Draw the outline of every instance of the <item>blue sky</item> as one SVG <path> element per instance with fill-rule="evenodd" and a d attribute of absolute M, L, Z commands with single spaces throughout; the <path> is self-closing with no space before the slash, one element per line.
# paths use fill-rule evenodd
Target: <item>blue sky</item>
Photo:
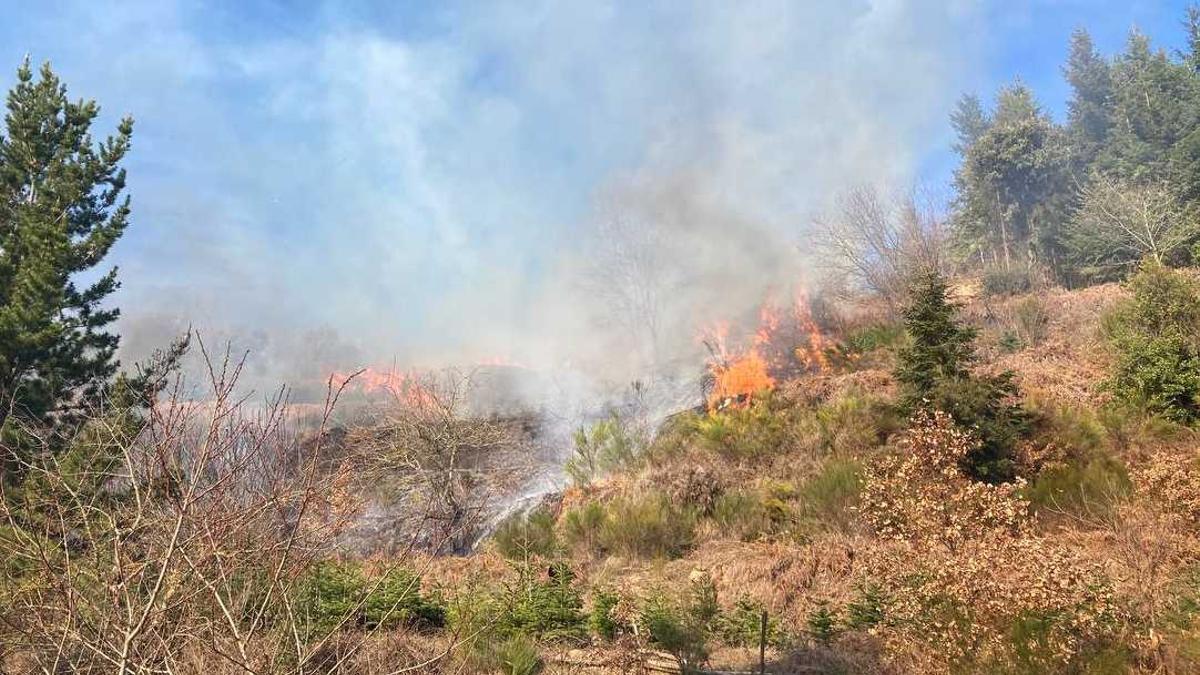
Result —
<path fill-rule="evenodd" d="M 284 374 L 349 361 L 434 358 L 457 352 L 565 359 L 603 322 L 604 307 L 591 307 L 572 276 L 590 260 L 600 213 L 618 207 L 677 224 L 675 233 L 713 242 L 667 262 L 693 288 L 687 308 L 746 300 L 762 285 L 738 283 L 746 277 L 804 276 L 806 225 L 839 189 L 862 182 L 945 184 L 953 167 L 947 113 L 961 91 L 990 92 L 1016 76 L 1031 84 L 1049 110 L 1061 116 L 1067 93 L 1060 74 L 1071 29 L 1085 25 L 1105 52 L 1117 51 L 1135 24 L 1166 49 L 1179 46 L 1185 3 L 1024 0 L 1005 2 L 854 0 L 846 2 L 525 2 L 205 2 L 190 0 L 100 3 L 67 0 L 20 4 L 0 27 L 0 63 L 11 73 L 24 54 L 52 62 L 74 95 L 95 98 L 103 107 L 102 131 L 124 112 L 136 117 L 134 149 L 128 163 L 135 222 L 112 256 L 122 269 L 122 327 L 128 356 L 136 358 L 187 324 L 258 351 L 262 372 Z"/>

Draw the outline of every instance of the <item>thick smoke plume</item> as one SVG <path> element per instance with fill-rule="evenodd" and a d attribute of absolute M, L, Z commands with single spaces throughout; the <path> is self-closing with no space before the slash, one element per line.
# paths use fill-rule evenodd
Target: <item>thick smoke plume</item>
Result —
<path fill-rule="evenodd" d="M 137 360 L 190 324 L 209 340 L 252 351 L 246 379 L 262 390 L 286 381 L 301 389 L 334 370 L 369 364 L 426 365 L 499 361 L 584 372 L 617 382 L 643 377 L 648 365 L 685 361 L 699 350 L 694 337 L 699 324 L 753 310 L 768 288 L 790 288 L 810 272 L 806 225 L 837 191 L 864 182 L 903 184 L 914 179 L 916 156 L 946 144 L 944 114 L 975 61 L 976 3 L 855 1 L 851 2 L 673 3 L 446 3 L 398 17 L 389 2 L 350 10 L 335 2 L 315 11 L 273 10 L 278 32 L 237 31 L 235 17 L 200 13 L 188 3 L 134 3 L 101 11 L 82 1 L 64 8 L 62 22 L 90 25 L 70 47 L 63 36 L 31 34 L 79 94 L 99 99 L 112 117 L 129 110 L 139 121 L 130 175 L 136 220 L 116 254 L 122 269 L 124 361 Z M 95 53 L 111 54 L 112 63 L 85 59 Z"/>

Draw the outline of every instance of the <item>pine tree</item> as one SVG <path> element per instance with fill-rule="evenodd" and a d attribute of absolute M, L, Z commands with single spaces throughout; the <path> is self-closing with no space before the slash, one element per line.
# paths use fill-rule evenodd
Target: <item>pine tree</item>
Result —
<path fill-rule="evenodd" d="M 901 406 L 910 413 L 922 408 L 940 410 L 949 414 L 960 426 L 973 430 L 981 439 L 980 447 L 964 459 L 963 470 L 976 479 L 998 482 L 1010 479 L 1013 474 L 1012 455 L 1017 443 L 1029 432 L 1029 415 L 1014 402 L 1017 392 L 1011 372 L 992 377 L 976 376 L 969 369 L 976 359 L 974 344 L 976 330 L 959 322 L 956 307 L 949 299 L 946 281 L 937 272 L 927 272 L 916 277 L 911 296 L 911 303 L 904 313 L 904 321 L 910 344 L 899 351 L 895 376 L 901 387 Z"/>
<path fill-rule="evenodd" d="M 969 365 L 976 359 L 973 344 L 977 332 L 970 327 L 960 325 L 956 319 L 956 308 L 949 300 L 946 282 L 937 272 L 929 271 L 919 275 L 914 282 L 912 290 L 912 302 L 903 312 L 904 324 L 911 342 L 900 351 L 895 377 L 903 387 L 902 401 L 909 410 L 918 408 L 932 396 L 938 383 L 947 379 L 967 378 Z"/>
<path fill-rule="evenodd" d="M 118 367 L 114 357 L 119 338 L 107 330 L 119 312 L 102 304 L 118 286 L 115 267 L 82 287 L 79 275 L 98 266 L 129 223 L 129 198 L 122 196 L 127 175 L 119 165 L 130 146 L 132 122 L 128 117 L 119 123 L 116 135 L 94 145 L 89 130 L 100 109 L 93 101 L 70 102 L 65 89 L 47 63 L 36 80 L 27 58 L 18 70 L 16 86 L 8 93 L 4 132 L 0 137 L 0 445 L 10 450 L 21 446 L 22 430 L 34 426 L 60 428 L 76 423 L 83 410 L 100 396 Z M 0 463 L 0 478 L 13 469 L 10 455 L 8 467 Z"/>
<path fill-rule="evenodd" d="M 1065 222 L 1070 196 L 1067 168 L 1067 147 L 1064 133 L 1041 111 L 1028 87 L 1018 83 L 1000 90 L 991 124 L 969 149 L 956 179 L 960 191 L 955 224 L 968 252 L 987 253 L 1007 271 L 1030 256 L 1054 267 L 1061 260 L 1060 227 Z"/>
<path fill-rule="evenodd" d="M 1072 97 L 1068 106 L 1068 121 L 1067 128 L 1074 168 L 1078 176 L 1086 175 L 1087 169 L 1107 140 L 1112 121 L 1113 87 L 1109 63 L 1097 53 L 1089 33 L 1080 28 L 1072 34 L 1069 60 L 1063 72 L 1072 89 Z"/>
<path fill-rule="evenodd" d="M 958 101 L 954 110 L 951 115 L 951 123 L 957 135 L 957 141 L 953 147 L 960 156 L 965 156 L 970 149 L 987 130 L 991 124 L 977 96 L 973 94 L 964 94 Z"/>

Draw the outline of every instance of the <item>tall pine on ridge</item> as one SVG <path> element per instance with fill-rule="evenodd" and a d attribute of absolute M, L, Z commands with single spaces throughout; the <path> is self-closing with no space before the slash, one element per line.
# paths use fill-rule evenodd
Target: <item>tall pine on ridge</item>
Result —
<path fill-rule="evenodd" d="M 128 197 L 122 196 L 127 174 L 119 165 L 130 146 L 132 120 L 124 117 L 114 135 L 95 145 L 88 131 L 100 110 L 94 101 L 71 102 L 57 76 L 46 63 L 36 79 L 27 58 L 19 69 L 17 85 L 8 93 L 5 128 L 0 136 L 0 445 L 8 450 L 0 467 L 0 479 L 14 472 L 16 455 L 26 443 L 25 428 L 71 428 L 87 405 L 96 401 L 117 369 L 115 354 L 119 338 L 107 330 L 119 313 L 101 304 L 118 286 L 115 267 L 82 287 L 78 275 L 96 268 L 127 227 L 130 211 Z"/>

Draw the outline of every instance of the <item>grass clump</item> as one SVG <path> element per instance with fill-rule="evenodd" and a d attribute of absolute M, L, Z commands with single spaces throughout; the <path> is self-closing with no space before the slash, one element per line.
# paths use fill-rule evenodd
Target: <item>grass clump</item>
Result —
<path fill-rule="evenodd" d="M 544 667 L 544 662 L 535 643 L 526 636 L 513 635 L 499 645 L 496 655 L 500 672 L 506 675 L 536 675 L 542 672 Z"/>
<path fill-rule="evenodd" d="M 506 519 L 497 529 L 493 536 L 498 552 L 507 559 L 520 560 L 535 556 L 550 558 L 558 553 L 559 547 L 555 530 L 555 520 L 553 515 L 547 508 L 538 508 L 526 513 L 518 513 Z"/>
<path fill-rule="evenodd" d="M 634 460 L 640 453 L 644 443 L 615 412 L 608 418 L 592 425 L 590 429 L 580 428 L 574 434 L 574 453 L 565 466 L 566 473 L 576 485 L 583 487 L 590 485 L 593 481 Z"/>
<path fill-rule="evenodd" d="M 1105 453 L 1095 453 L 1088 456 L 1045 468 L 1028 484 L 1023 495 L 1036 512 L 1065 513 L 1080 516 L 1108 516 L 1117 504 L 1128 496 L 1131 490 L 1131 483 L 1125 466 L 1118 458 Z"/>
<path fill-rule="evenodd" d="M 690 548 L 694 540 L 697 517 L 694 509 L 675 505 L 664 493 L 652 492 L 639 497 L 623 496 L 604 504 L 594 501 L 568 511 L 563 517 L 562 534 L 567 545 L 582 548 L 594 554 L 614 554 L 640 558 L 672 558 L 680 556 Z"/>
<path fill-rule="evenodd" d="M 817 473 L 802 483 L 796 494 L 797 510 L 800 518 L 808 524 L 824 528 L 833 527 L 847 527 L 853 517 L 853 508 L 857 504 L 863 481 L 863 467 L 857 460 L 833 458 L 826 461 Z"/>

